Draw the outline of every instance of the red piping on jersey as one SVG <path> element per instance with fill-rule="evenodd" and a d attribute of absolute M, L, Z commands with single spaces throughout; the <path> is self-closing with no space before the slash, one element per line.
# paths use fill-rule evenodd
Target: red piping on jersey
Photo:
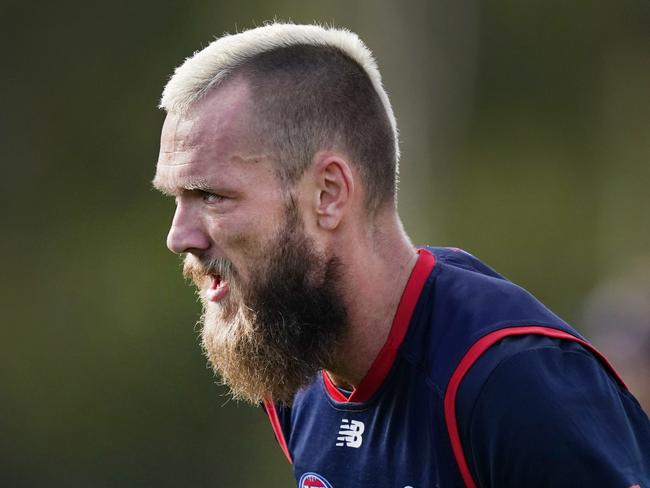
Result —
<path fill-rule="evenodd" d="M 363 402 L 369 400 L 381 385 L 388 374 L 395 360 L 399 348 L 405 337 L 414 311 L 425 283 L 435 265 L 435 256 L 425 249 L 417 249 L 419 256 L 406 285 L 399 303 L 387 340 L 359 385 L 354 389 L 348 399 L 335 385 L 324 370 L 322 375 L 325 387 L 332 399 L 338 402 Z"/>
<path fill-rule="evenodd" d="M 328 393 L 335 401 L 340 402 L 348 402 L 349 400 L 347 396 L 335 386 L 328 373 L 323 370 L 323 379 L 326 389 Z"/>
<path fill-rule="evenodd" d="M 284 454 L 288 460 L 290 464 L 293 464 L 284 435 L 282 430 L 277 412 L 273 401 L 269 399 L 265 399 L 263 402 L 272 427 L 275 434 L 277 440 Z"/>
<path fill-rule="evenodd" d="M 494 344 L 504 338 L 510 336 L 529 334 L 541 335 L 578 342 L 595 355 L 600 361 L 606 365 L 620 383 L 627 389 L 625 384 L 605 357 L 590 344 L 566 332 L 549 327 L 535 326 L 516 326 L 497 330 L 486 335 L 473 344 L 463 357 L 452 375 L 447 387 L 444 400 L 444 409 L 445 419 L 455 457 L 464 482 L 467 488 L 476 488 L 477 486 L 472 476 L 464 454 L 460 438 L 455 409 L 456 398 L 459 387 L 466 374 L 481 355 Z"/>

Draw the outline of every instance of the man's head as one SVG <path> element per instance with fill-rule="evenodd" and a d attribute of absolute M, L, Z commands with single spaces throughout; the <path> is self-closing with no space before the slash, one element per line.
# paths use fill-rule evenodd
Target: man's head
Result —
<path fill-rule="evenodd" d="M 272 152 L 278 162 L 278 173 L 289 183 L 294 183 L 311 163 L 315 152 L 324 149 L 337 150 L 346 154 L 361 176 L 370 213 L 394 201 L 399 153 L 397 126 L 390 102 L 382 85 L 380 73 L 370 51 L 356 35 L 346 30 L 322 27 L 315 25 L 271 24 L 237 34 L 221 37 L 188 59 L 179 67 L 164 89 L 160 107 L 172 113 L 184 113 L 217 87 L 236 77 L 242 77 L 250 86 L 254 106 L 255 126 L 261 142 Z"/>
<path fill-rule="evenodd" d="M 154 186 L 176 198 L 177 207 L 167 245 L 174 252 L 186 255 L 185 274 L 194 280 L 204 306 L 202 338 L 207 357 L 235 395 L 255 402 L 269 394 L 285 402 L 321 368 L 332 366 L 337 360 L 335 352 L 346 331 L 346 309 L 343 302 L 342 264 L 335 250 L 347 231 L 373 219 L 383 211 L 393 211 L 398 153 L 395 121 L 374 61 L 365 46 L 353 33 L 320 27 L 274 24 L 219 39 L 181 65 L 164 90 L 161 106 L 169 112 L 162 131 L 160 154 Z"/>

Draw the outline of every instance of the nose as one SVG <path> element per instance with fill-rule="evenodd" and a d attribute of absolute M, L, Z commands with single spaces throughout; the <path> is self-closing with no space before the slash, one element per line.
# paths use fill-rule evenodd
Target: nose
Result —
<path fill-rule="evenodd" d="M 176 208 L 174 216 L 167 238 L 167 247 L 173 252 L 177 254 L 201 251 L 208 249 L 210 242 L 209 237 L 203 228 L 199 218 L 188 208 L 179 203 Z"/>

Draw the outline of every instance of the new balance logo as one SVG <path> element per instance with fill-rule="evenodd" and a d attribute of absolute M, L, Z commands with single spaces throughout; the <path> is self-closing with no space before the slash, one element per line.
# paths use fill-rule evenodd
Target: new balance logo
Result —
<path fill-rule="evenodd" d="M 364 433 L 365 427 L 363 422 L 352 420 L 351 422 L 347 419 L 343 419 L 338 434 L 336 446 L 340 447 L 344 446 L 356 448 L 360 447 L 362 443 L 362 434 Z"/>

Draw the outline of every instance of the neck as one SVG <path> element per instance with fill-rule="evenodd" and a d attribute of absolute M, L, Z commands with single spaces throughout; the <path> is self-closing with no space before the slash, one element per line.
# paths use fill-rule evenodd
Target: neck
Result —
<path fill-rule="evenodd" d="M 348 320 L 348 330 L 337 354 L 338 362 L 326 371 L 337 386 L 352 389 L 357 387 L 368 371 L 387 339 L 403 292 L 417 259 L 417 254 L 405 233 L 396 214 L 393 212 L 374 225 L 376 230 L 357 235 L 352 239 L 347 236 L 341 248 L 344 252 L 340 255 L 345 267 L 345 275 L 343 281 Z"/>

